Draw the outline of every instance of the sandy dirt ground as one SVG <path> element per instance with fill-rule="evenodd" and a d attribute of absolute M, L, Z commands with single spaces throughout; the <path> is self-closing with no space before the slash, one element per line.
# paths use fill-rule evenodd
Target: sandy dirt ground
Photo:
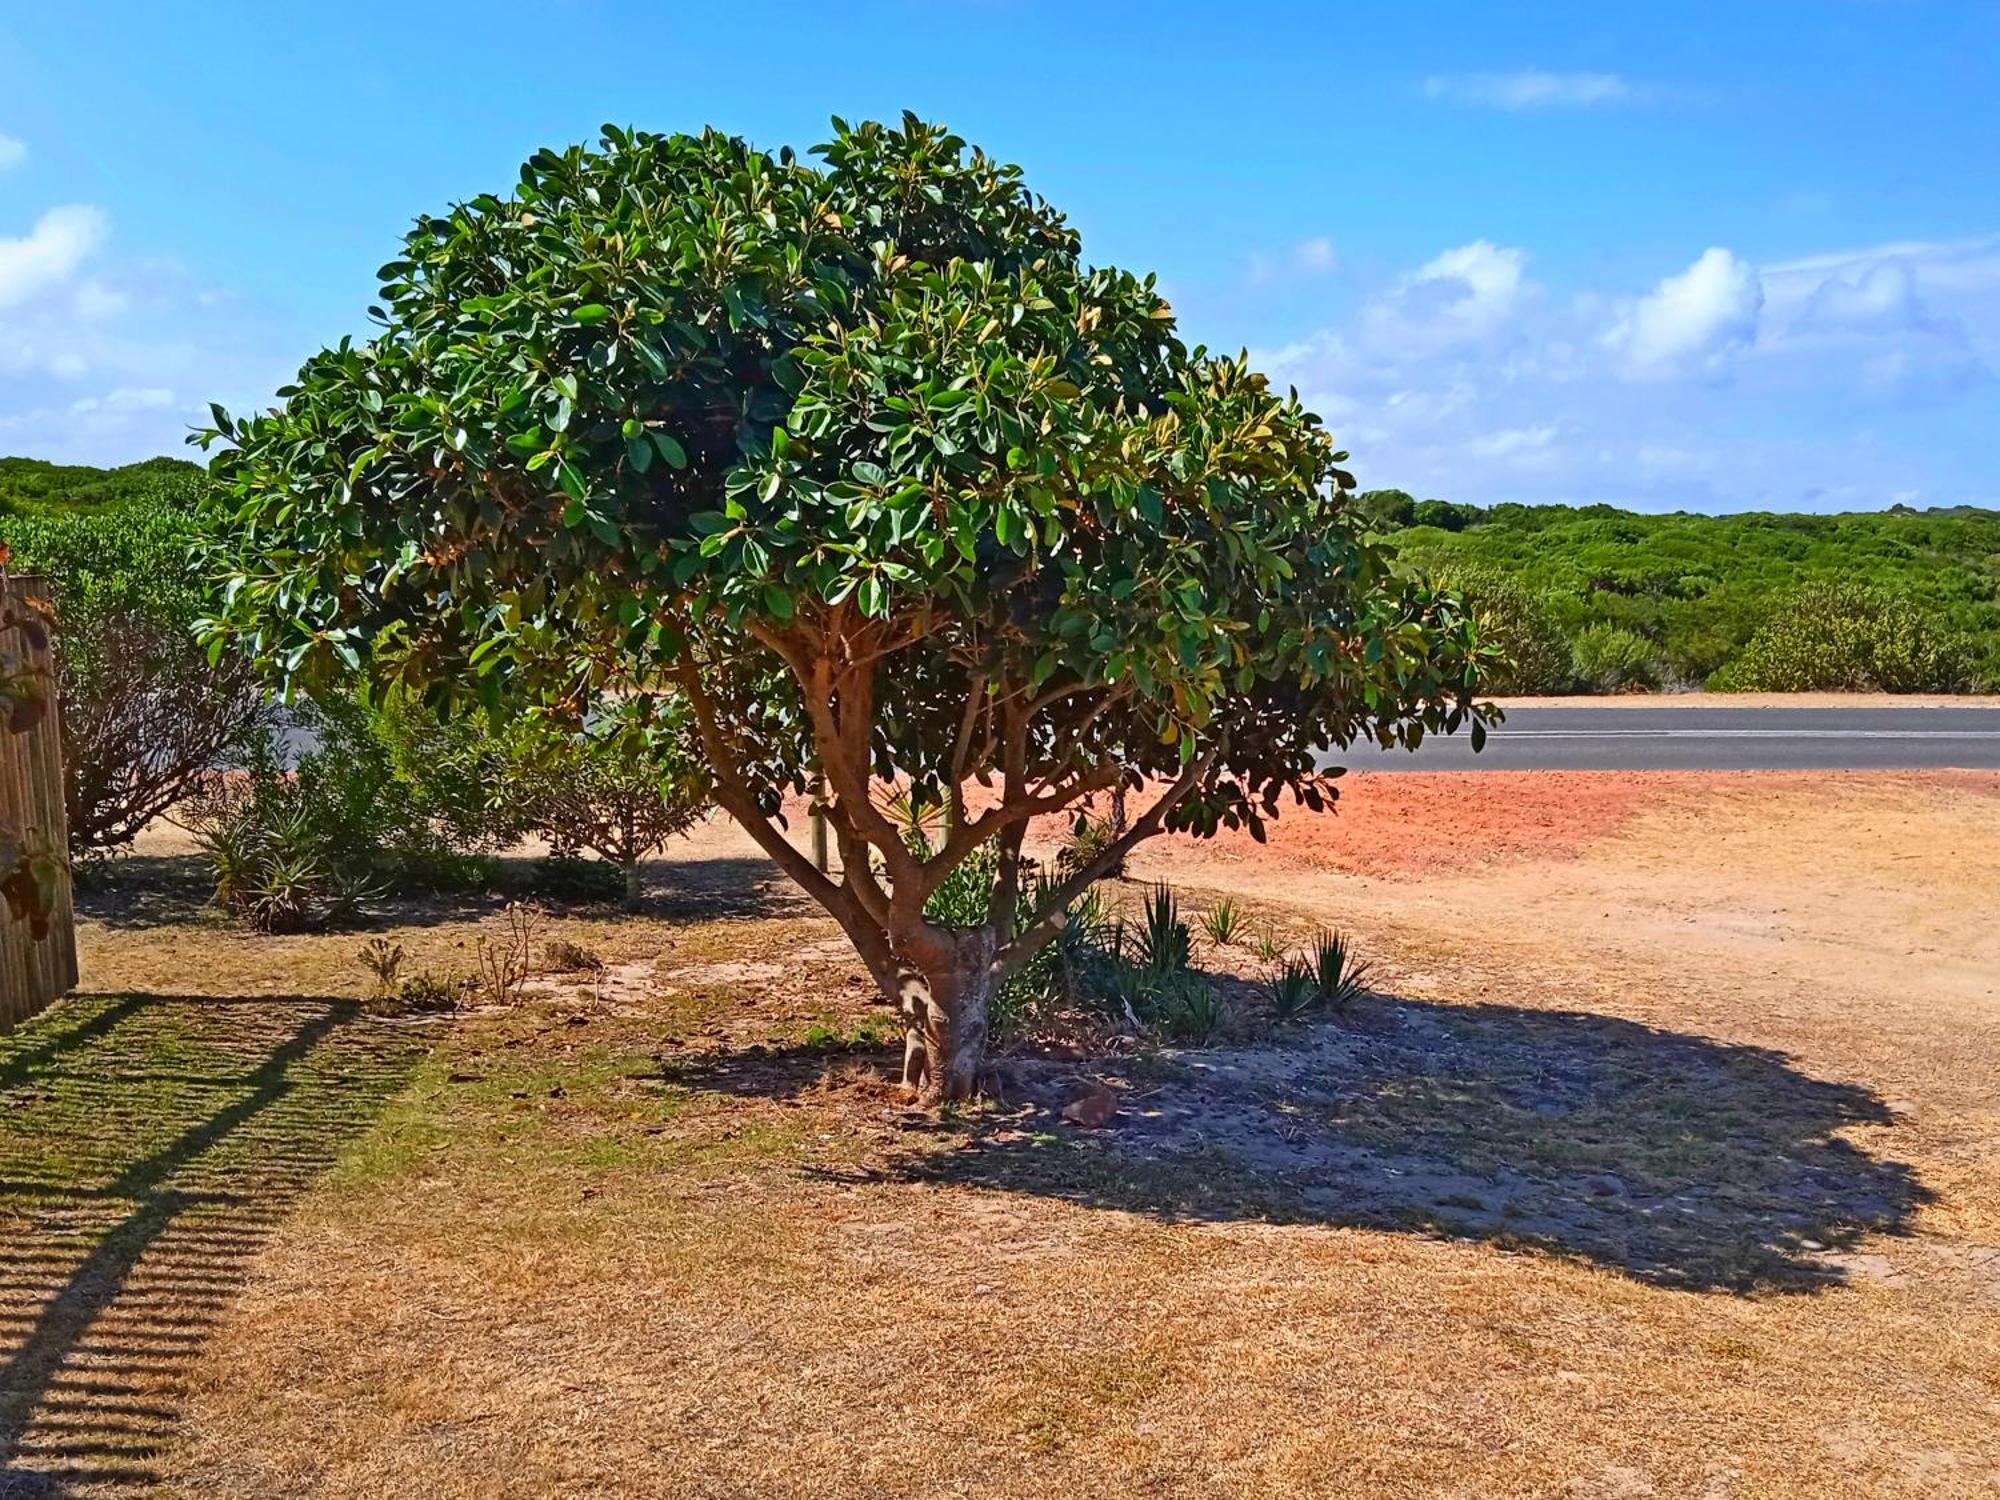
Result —
<path fill-rule="evenodd" d="M 707 827 L 659 868 L 647 920 L 567 919 L 608 970 L 525 1008 L 396 1032 L 408 1079 L 386 1085 L 379 1041 L 300 1084 L 314 1100 L 351 1074 L 385 1100 L 337 1146 L 280 1151 L 314 1168 L 211 1274 L 217 1299 L 159 1391 L 148 1475 L 180 1495 L 717 1495 L 2000 1496 L 2000 774 L 1356 774 L 1335 815 L 1283 819 L 1270 841 L 1154 842 L 1122 894 L 1168 878 L 1194 910 L 1227 895 L 1281 943 L 1338 925 L 1373 958 L 1376 995 L 1338 1022 L 1116 1058 L 1022 1057 L 1013 1108 L 938 1128 L 905 1117 L 865 1047 L 814 1051 L 805 1027 L 860 1028 L 881 1015 L 834 933 L 726 823 Z M 86 986 L 107 996 L 209 993 L 256 1005 L 359 992 L 353 938 L 252 939 L 149 898 L 101 909 L 82 933 Z M 472 909 L 397 929 L 416 962 L 445 963 L 499 919 Z M 1121 1106 L 1107 1129 L 1078 1131 L 1037 1105 L 1079 1086 L 1108 1088 Z M 1252 996 L 1259 963 L 1236 947 L 1202 954 Z M 39 1406 L 15 1421 L 23 1444 L 61 1427 Z"/>

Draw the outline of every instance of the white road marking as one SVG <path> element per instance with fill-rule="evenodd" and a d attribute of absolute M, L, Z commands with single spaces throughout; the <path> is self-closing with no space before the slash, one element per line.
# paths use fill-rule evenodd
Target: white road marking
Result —
<path fill-rule="evenodd" d="M 2000 730 L 1881 730 L 1841 729 L 1755 729 L 1733 728 L 1699 729 L 1509 729 L 1504 724 L 1489 731 L 1492 739 L 1563 739 L 1640 737 L 1713 739 L 1736 738 L 1806 739 L 1897 739 L 2000 740 Z"/>

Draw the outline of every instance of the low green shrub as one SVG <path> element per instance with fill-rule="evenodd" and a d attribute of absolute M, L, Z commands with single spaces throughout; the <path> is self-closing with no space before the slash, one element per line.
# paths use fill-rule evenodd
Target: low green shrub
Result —
<path fill-rule="evenodd" d="M 534 862 L 528 877 L 530 888 L 536 896 L 566 905 L 594 904 L 621 900 L 625 890 L 625 873 L 609 861 L 565 853 L 546 856 Z"/>
<path fill-rule="evenodd" d="M 1608 693 L 1636 690 L 1657 690 L 1663 683 L 1662 663 L 1656 647 L 1638 634 L 1614 625 L 1594 624 L 1580 631 L 1570 644 L 1575 678 L 1587 690 Z"/>
<path fill-rule="evenodd" d="M 1977 670 L 1974 642 L 1949 628 L 1941 618 L 1906 599 L 1860 584 L 1820 580 L 1793 593 L 1737 657 L 1709 680 L 1718 691 L 1870 691 L 1894 693 L 1957 693 L 1974 687 Z"/>

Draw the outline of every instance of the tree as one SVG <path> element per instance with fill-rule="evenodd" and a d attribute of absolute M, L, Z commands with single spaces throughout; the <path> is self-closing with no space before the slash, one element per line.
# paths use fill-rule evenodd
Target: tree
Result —
<path fill-rule="evenodd" d="M 909 115 L 899 127 L 836 124 L 818 167 L 720 135 L 660 136 L 607 127 L 600 148 L 538 152 L 510 197 L 484 196 L 418 224 L 382 275 L 379 335 L 316 355 L 267 415 L 215 418 L 213 471 L 233 547 L 214 628 L 304 684 L 359 669 L 383 690 L 573 714 L 607 690 L 673 688 L 685 700 L 720 803 L 834 917 L 906 1022 L 905 1078 L 929 1101 L 963 1097 L 977 1088 L 992 992 L 1060 928 L 1064 908 L 1144 837 L 1262 824 L 1286 796 L 1325 805 L 1324 751 L 1363 736 L 1404 745 L 1487 717 L 1473 701 L 1483 658 L 1462 603 L 1405 576 L 1345 516 L 1352 481 L 1319 420 L 1236 359 L 1185 346 L 1152 279 L 1082 262 L 1078 237 L 1018 173 Z M 1019 921 L 1022 841 L 1033 817 L 1066 815 L 1118 784 L 1155 791 L 1126 829 Z M 954 927 L 925 917 L 926 898 L 975 854 L 994 862 L 989 921 Z M 823 876 L 785 835 L 781 799 L 820 786 L 841 869 Z M 948 818 L 937 845 L 919 854 L 875 799 L 890 781 Z"/>
<path fill-rule="evenodd" d="M 248 656 L 232 651 L 208 655 L 193 632 L 204 602 L 188 553 L 198 534 L 192 509 L 200 475 L 183 465 L 160 465 L 148 493 L 117 496 L 109 508 L 0 518 L 0 535 L 13 547 L 18 567 L 47 575 L 53 599 L 67 818 L 71 851 L 80 854 L 121 848 L 157 817 L 193 792 L 208 773 L 265 723 L 265 691 Z"/>
<path fill-rule="evenodd" d="M 624 909 L 636 910 L 640 903 L 642 862 L 694 826 L 710 804 L 710 779 L 706 768 L 687 743 L 683 727 L 667 716 L 653 723 L 621 705 L 572 730 L 553 732 L 529 719 L 517 733 L 517 759 L 510 792 L 526 822 L 547 837 L 556 855 L 573 855 L 585 849 L 616 865 L 624 875 Z"/>

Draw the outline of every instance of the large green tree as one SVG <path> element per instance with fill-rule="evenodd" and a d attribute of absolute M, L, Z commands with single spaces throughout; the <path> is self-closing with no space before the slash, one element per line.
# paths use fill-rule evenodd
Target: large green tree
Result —
<path fill-rule="evenodd" d="M 1347 522 L 1344 460 L 1317 418 L 1236 359 L 1184 346 L 1152 279 L 1084 263 L 1076 233 L 1006 165 L 907 115 L 899 128 L 838 122 L 816 165 L 718 134 L 664 136 L 607 128 L 599 148 L 537 153 L 514 189 L 421 221 L 381 275 L 380 333 L 313 357 L 272 413 L 235 420 L 218 410 L 214 469 L 233 551 L 216 629 L 306 684 L 358 669 L 386 689 L 562 713 L 609 689 L 684 696 L 722 804 L 834 918 L 908 1021 L 905 1079 L 932 1100 L 976 1089 L 993 987 L 1051 937 L 1065 905 L 1148 835 L 1261 824 L 1288 795 L 1321 806 L 1327 748 L 1474 726 L 1481 654 L 1461 603 L 1403 576 Z M 1155 792 L 1123 834 L 1018 922 L 1019 852 L 1031 818 L 1065 813 L 1121 783 Z M 997 848 L 993 921 L 958 929 L 925 918 L 925 901 L 969 856 Z M 826 876 L 785 836 L 780 799 L 813 789 L 838 840 L 839 872 Z M 878 800 L 891 781 L 947 810 L 947 831 L 930 853 L 916 853 Z"/>

